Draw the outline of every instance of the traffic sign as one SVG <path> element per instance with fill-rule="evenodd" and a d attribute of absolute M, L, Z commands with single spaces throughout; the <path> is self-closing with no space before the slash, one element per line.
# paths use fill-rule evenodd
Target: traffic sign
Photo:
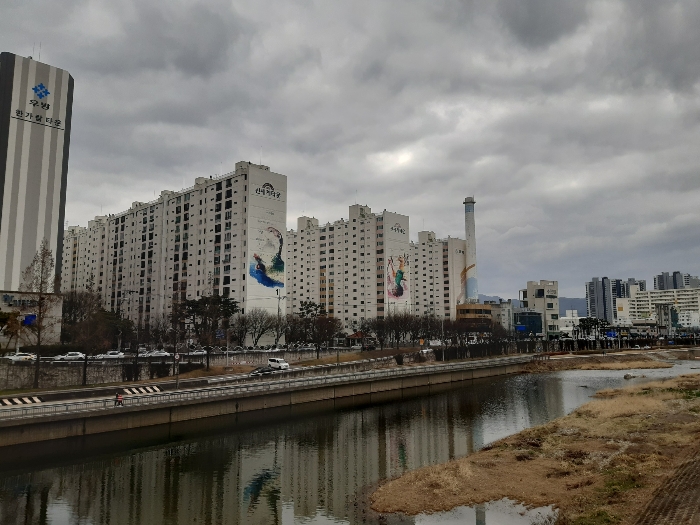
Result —
<path fill-rule="evenodd" d="M 179 361 L 180 359 L 180 354 L 178 353 L 177 352 L 174 356 L 175 361 Z"/>

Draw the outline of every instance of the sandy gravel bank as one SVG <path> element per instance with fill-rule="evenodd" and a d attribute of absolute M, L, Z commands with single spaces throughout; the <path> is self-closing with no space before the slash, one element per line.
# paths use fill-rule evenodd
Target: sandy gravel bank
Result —
<path fill-rule="evenodd" d="M 560 509 L 561 523 L 594 525 L 611 523 L 632 524 L 654 492 L 697 447 L 700 434 L 700 375 L 691 375 L 629 388 L 604 391 L 597 394 L 597 399 L 581 407 L 571 414 L 539 427 L 527 430 L 498 442 L 470 456 L 444 464 L 419 469 L 382 485 L 370 496 L 373 510 L 383 513 L 399 512 L 407 514 L 442 511 L 461 505 L 471 505 L 507 498 L 536 506 L 554 505 Z"/>

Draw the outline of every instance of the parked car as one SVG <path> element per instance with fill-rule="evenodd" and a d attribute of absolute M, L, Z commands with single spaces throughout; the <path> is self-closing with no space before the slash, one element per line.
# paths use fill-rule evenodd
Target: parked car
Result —
<path fill-rule="evenodd" d="M 20 352 L 16 352 L 16 353 L 6 356 L 11 362 L 15 362 L 32 361 L 36 359 L 36 355 L 35 354 Z"/>
<path fill-rule="evenodd" d="M 97 359 L 120 359 L 125 357 L 124 353 L 118 350 L 111 350 L 113 351 L 109 351 L 104 354 L 100 354 L 95 357 Z"/>
<path fill-rule="evenodd" d="M 54 357 L 54 361 L 68 361 L 85 360 L 85 354 L 81 352 L 68 352 L 62 355 L 58 355 Z"/>
<path fill-rule="evenodd" d="M 268 366 L 272 369 L 281 370 L 285 370 L 290 368 L 289 365 L 284 359 L 280 358 L 269 358 L 268 361 Z"/>
<path fill-rule="evenodd" d="M 168 352 L 164 350 L 154 350 L 148 354 L 148 357 L 172 357 L 173 354 Z"/>
<path fill-rule="evenodd" d="M 255 376 L 268 375 L 273 373 L 273 369 L 268 366 L 264 367 L 259 367 L 255 369 L 248 374 L 251 376 Z"/>
<path fill-rule="evenodd" d="M 206 350 L 202 349 L 197 349 L 193 350 L 190 350 L 188 353 L 189 356 L 204 356 L 207 354 Z"/>

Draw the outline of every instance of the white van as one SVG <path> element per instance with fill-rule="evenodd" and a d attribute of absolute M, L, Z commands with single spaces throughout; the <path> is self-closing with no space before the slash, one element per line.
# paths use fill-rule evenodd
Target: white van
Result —
<path fill-rule="evenodd" d="M 284 359 L 280 358 L 269 358 L 268 361 L 268 367 L 275 369 L 282 370 L 289 369 L 289 365 Z"/>

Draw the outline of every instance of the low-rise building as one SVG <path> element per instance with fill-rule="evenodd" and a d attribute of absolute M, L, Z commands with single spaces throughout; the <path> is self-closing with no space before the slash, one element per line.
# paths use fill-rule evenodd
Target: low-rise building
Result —
<path fill-rule="evenodd" d="M 528 281 L 527 288 L 520 291 L 520 299 L 523 308 L 532 310 L 541 313 L 543 322 L 543 334 L 548 339 L 559 336 L 559 304 L 558 281 L 541 280 L 539 281 Z"/>
<path fill-rule="evenodd" d="M 31 327 L 36 324 L 38 294 L 33 292 L 0 291 L 0 312 L 3 318 L 3 323 L 0 327 L 0 348 L 6 351 L 13 351 L 21 347 L 37 345 L 37 334 Z M 47 309 L 43 316 L 42 325 L 42 345 L 52 345 L 59 344 L 62 324 L 62 311 L 63 299 L 60 294 L 45 294 Z"/>
<path fill-rule="evenodd" d="M 457 317 L 457 321 L 462 321 L 467 323 L 474 332 L 491 332 L 493 320 L 491 306 L 490 304 L 468 303 L 457 305 L 456 309 Z"/>
<path fill-rule="evenodd" d="M 559 329 L 562 336 L 569 337 L 573 337 L 575 331 L 578 327 L 580 322 L 581 317 L 578 314 L 578 310 L 566 310 L 566 315 L 559 318 Z"/>
<path fill-rule="evenodd" d="M 527 308 L 514 308 L 514 324 L 515 332 L 518 337 L 543 337 L 543 313 Z"/>
<path fill-rule="evenodd" d="M 498 323 L 507 333 L 512 333 L 514 329 L 513 306 L 511 298 L 506 301 L 500 299 L 497 301 L 484 301 L 484 304 L 491 306 L 491 312 L 494 323 Z"/>

